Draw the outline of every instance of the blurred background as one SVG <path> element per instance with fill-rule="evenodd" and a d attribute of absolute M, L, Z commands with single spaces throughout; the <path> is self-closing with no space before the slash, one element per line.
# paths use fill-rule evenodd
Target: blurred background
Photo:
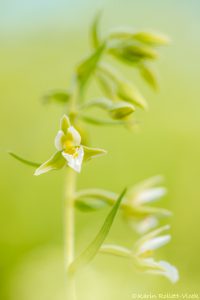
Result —
<path fill-rule="evenodd" d="M 0 85 L 1 96 L 0 123 L 0 162 L 1 166 L 0 185 L 1 189 L 0 206 L 0 300 L 59 300 L 63 299 L 63 238 L 62 220 L 64 171 L 52 173 L 38 178 L 33 177 L 33 170 L 8 156 L 6 152 L 11 150 L 31 160 L 38 161 L 45 161 L 54 150 L 53 140 L 58 128 L 59 121 L 64 109 L 53 105 L 46 106 L 41 103 L 41 96 L 51 88 L 63 88 L 67 86 L 74 67 L 81 57 L 89 52 L 89 44 L 88 29 L 97 10 L 103 8 L 102 32 L 117 25 L 130 25 L 139 29 L 154 29 L 168 34 L 172 40 L 172 45 L 161 49 L 161 57 L 157 65 L 160 75 L 160 91 L 154 94 L 139 78 L 137 72 L 129 72 L 130 79 L 136 82 L 143 91 L 150 105 L 150 112 L 139 115 L 140 125 L 139 132 L 132 133 L 123 128 L 98 127 L 88 126 L 92 145 L 108 149 L 108 155 L 85 165 L 78 182 L 79 187 L 100 187 L 119 192 L 126 186 L 157 174 L 164 174 L 169 192 L 161 205 L 173 211 L 173 217 L 169 220 L 172 226 L 172 242 L 160 251 L 162 257 L 177 266 L 180 271 L 180 281 L 175 285 L 171 285 L 166 279 L 137 273 L 128 262 L 117 258 L 98 256 L 88 268 L 80 273 L 77 280 L 78 294 L 81 299 L 131 299 L 132 293 L 152 292 L 187 293 L 199 292 L 200 272 L 200 241 L 199 237 L 200 219 L 200 190 L 199 186 L 200 170 L 200 101 L 200 79 L 200 2 L 196 0 L 141 1 L 137 0 L 33 0 L 0 0 L 0 58 L 1 62 Z M 77 251 L 81 251 L 95 235 L 108 211 L 108 209 L 93 213 L 77 213 Z M 118 215 L 117 219 L 108 238 L 108 242 L 118 242 L 130 247 L 134 242 L 134 237 Z"/>

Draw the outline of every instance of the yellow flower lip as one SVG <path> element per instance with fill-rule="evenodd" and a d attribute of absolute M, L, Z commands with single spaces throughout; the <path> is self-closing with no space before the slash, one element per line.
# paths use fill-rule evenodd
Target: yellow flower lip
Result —
<path fill-rule="evenodd" d="M 72 151 L 73 153 L 73 149 L 76 147 L 73 146 L 73 142 L 70 140 L 66 140 L 63 145 L 63 149 L 67 152 L 71 152 Z"/>

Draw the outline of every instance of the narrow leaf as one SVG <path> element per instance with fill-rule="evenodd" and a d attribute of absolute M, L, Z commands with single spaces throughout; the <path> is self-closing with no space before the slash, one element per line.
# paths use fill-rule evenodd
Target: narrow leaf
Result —
<path fill-rule="evenodd" d="M 91 74 L 92 74 L 96 67 L 102 55 L 105 48 L 105 44 L 102 44 L 101 46 L 96 49 L 96 51 L 80 64 L 77 69 L 77 77 L 81 88 L 86 84 Z"/>
<path fill-rule="evenodd" d="M 70 269 L 70 272 L 74 272 L 88 264 L 96 255 L 107 236 L 110 230 L 116 215 L 126 191 L 126 188 L 121 194 L 105 220 L 104 224 L 103 225 L 96 237 L 88 247 L 85 251 L 83 251 L 81 255 L 77 258 L 75 260 L 71 265 L 69 269 Z"/>
<path fill-rule="evenodd" d="M 23 158 L 17 155 L 12 152 L 8 152 L 9 156 L 10 155 L 17 160 L 24 164 L 28 165 L 32 167 L 39 167 L 40 165 L 40 163 L 30 161 Z"/>
<path fill-rule="evenodd" d="M 99 29 L 99 25 L 101 14 L 101 12 L 99 12 L 96 16 L 93 22 L 91 29 L 91 40 L 93 48 L 98 48 L 100 44 Z"/>

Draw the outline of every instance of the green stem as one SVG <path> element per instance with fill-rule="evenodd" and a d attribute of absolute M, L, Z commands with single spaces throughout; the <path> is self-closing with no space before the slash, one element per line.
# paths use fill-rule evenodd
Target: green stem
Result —
<path fill-rule="evenodd" d="M 65 211 L 64 215 L 65 227 L 65 239 L 64 237 L 65 243 L 65 268 L 67 276 L 67 286 L 66 290 L 67 296 L 67 300 L 74 300 L 76 299 L 75 290 L 75 279 L 71 277 L 71 276 L 68 272 L 69 265 L 73 262 L 74 258 L 74 236 L 75 232 L 74 225 L 74 196 L 76 185 L 76 175 L 75 171 L 70 168 L 67 168 L 67 173 L 65 187 L 65 206 L 64 211 Z"/>

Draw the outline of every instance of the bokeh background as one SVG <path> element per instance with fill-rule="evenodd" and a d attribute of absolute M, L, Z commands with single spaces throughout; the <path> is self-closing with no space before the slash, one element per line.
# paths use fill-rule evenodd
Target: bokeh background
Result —
<path fill-rule="evenodd" d="M 0 58 L 1 62 L 0 81 L 0 142 L 0 172 L 0 299 L 5 300 L 63 300 L 63 288 L 64 282 L 62 266 L 63 261 L 62 242 L 62 220 L 64 171 L 52 173 L 38 178 L 32 176 L 34 170 L 10 158 L 6 152 L 10 150 L 36 161 L 44 161 L 54 150 L 53 141 L 63 109 L 55 106 L 43 106 L 40 100 L 42 95 L 51 88 L 66 87 L 76 62 L 89 51 L 88 30 L 94 15 L 99 8 L 103 8 L 102 32 L 115 25 L 130 25 L 140 29 L 148 28 L 167 33 L 172 39 L 172 44 L 161 51 L 161 57 L 157 65 L 160 75 L 160 91 L 156 94 L 143 84 L 135 71 L 130 74 L 143 91 L 150 104 L 150 112 L 140 114 L 140 131 L 134 134 L 122 128 L 96 127 L 89 127 L 92 145 L 108 149 L 108 156 L 87 164 L 79 177 L 78 187 L 99 187 L 108 188 L 118 192 L 125 187 L 155 174 L 164 174 L 169 191 L 168 195 L 163 201 L 163 206 L 172 210 L 174 215 L 171 220 L 173 241 L 160 252 L 161 256 L 177 266 L 180 271 L 180 280 L 176 285 L 172 285 L 165 279 L 136 273 L 127 261 L 99 256 L 88 269 L 80 273 L 77 282 L 79 299 L 131 299 L 131 294 L 146 292 L 190 293 L 199 292 L 200 272 L 200 240 L 199 236 L 200 220 L 200 116 L 200 83 L 200 2 L 196 0 L 141 1 L 137 0 L 33 0 L 0 0 Z M 82 214 L 77 211 L 77 252 L 84 248 L 95 234 L 107 212 L 106 209 L 99 212 Z M 107 241 L 130 245 L 134 243 L 134 237 L 118 216 Z"/>

